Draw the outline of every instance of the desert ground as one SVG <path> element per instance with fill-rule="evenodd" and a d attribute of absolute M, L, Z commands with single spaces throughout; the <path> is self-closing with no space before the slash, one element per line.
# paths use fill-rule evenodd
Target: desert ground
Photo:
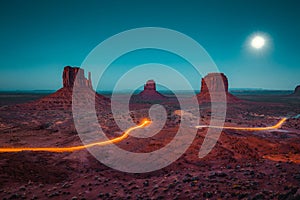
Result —
<path fill-rule="evenodd" d="M 207 130 L 206 128 L 199 129 L 195 139 L 187 151 L 176 161 L 163 169 L 152 172 L 140 174 L 134 174 L 117 171 L 102 164 L 86 150 L 62 153 L 25 151 L 12 153 L 0 153 L 0 198 L 5 199 L 150 199 L 300 199 L 300 119 L 294 116 L 300 113 L 300 104 L 299 97 L 265 95 L 263 99 L 253 95 L 247 95 L 238 97 L 244 100 L 239 103 L 228 104 L 225 125 L 247 127 L 262 127 L 276 124 L 283 117 L 289 117 L 280 129 L 267 131 L 249 131 L 223 130 L 217 144 L 205 158 L 198 158 L 198 153 Z M 4 105 L 7 94 L 0 96 L 2 102 L 0 110 L 0 141 L 1 147 L 35 147 L 48 146 L 59 147 L 80 145 L 81 141 L 74 128 L 71 109 L 59 107 L 39 108 L 35 102 L 41 97 L 37 95 L 29 100 L 21 94 L 14 96 L 16 104 Z M 116 145 L 122 148 L 134 152 L 148 152 L 161 148 L 173 139 L 179 125 L 178 120 L 179 116 L 174 112 L 179 108 L 175 102 L 167 104 L 169 118 L 162 130 L 155 136 L 145 139 L 130 137 Z M 115 137 L 118 130 L 109 112 L 103 111 L 108 114 L 99 116 L 100 123 L 104 128 L 108 137 Z M 131 102 L 131 107 L 134 119 L 138 121 L 146 112 L 140 108 L 150 107 L 151 103 Z M 204 103 L 199 106 L 201 113 L 199 124 L 208 124 L 210 119 L 210 105 Z"/>

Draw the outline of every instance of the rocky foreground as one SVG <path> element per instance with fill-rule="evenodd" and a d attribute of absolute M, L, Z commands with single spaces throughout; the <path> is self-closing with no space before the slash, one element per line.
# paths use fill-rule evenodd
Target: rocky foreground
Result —
<path fill-rule="evenodd" d="M 197 157 L 201 144 L 206 133 L 206 129 L 200 129 L 193 143 L 184 155 L 170 166 L 154 172 L 142 174 L 131 174 L 117 171 L 105 166 L 98 161 L 86 150 L 68 153 L 29 152 L 11 153 L 0 153 L 0 196 L 4 199 L 158 199 L 298 199 L 300 194 L 300 153 L 299 119 L 289 119 L 280 130 L 268 132 L 243 132 L 224 130 L 217 144 L 209 155 L 202 159 Z M 36 110 L 31 107 L 24 107 L 13 106 L 1 108 L 0 140 L 1 146 L 53 146 L 58 147 L 80 145 L 81 143 L 73 124 L 71 111 L 66 109 L 49 110 Z M 240 104 L 230 106 L 227 116 L 226 123 L 231 125 L 246 126 L 263 126 L 275 124 L 282 114 L 291 111 L 292 107 L 285 105 L 273 105 L 266 106 L 254 104 Z M 175 123 L 169 126 L 165 126 L 163 130 L 152 138 L 145 139 L 129 138 L 118 144 L 121 148 L 135 152 L 147 152 L 158 149 L 168 143 L 176 133 L 178 125 Z M 101 114 L 101 119 L 105 119 L 102 123 L 108 135 L 118 131 L 111 119 L 111 115 L 107 112 L 107 116 Z M 201 123 L 209 123 L 210 111 L 203 105 L 201 109 Z M 169 120 L 177 120 L 174 113 Z M 134 111 L 138 117 L 138 111 Z"/>

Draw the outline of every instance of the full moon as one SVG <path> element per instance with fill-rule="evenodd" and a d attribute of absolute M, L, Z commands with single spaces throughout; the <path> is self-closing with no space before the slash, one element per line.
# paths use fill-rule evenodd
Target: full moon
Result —
<path fill-rule="evenodd" d="M 261 36 L 254 36 L 252 40 L 251 41 L 251 46 L 256 49 L 261 49 L 265 44 L 265 39 Z"/>

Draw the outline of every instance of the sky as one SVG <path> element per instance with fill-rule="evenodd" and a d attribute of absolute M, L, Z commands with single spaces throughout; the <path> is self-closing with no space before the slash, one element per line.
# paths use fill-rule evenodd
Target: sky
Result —
<path fill-rule="evenodd" d="M 208 1 L 144 0 L 130 1 L 116 0 L 90 1 L 68 0 L 25 0 L 2 0 L 0 8 L 0 90 L 52 90 L 59 89 L 62 85 L 62 72 L 64 66 L 80 66 L 86 57 L 99 43 L 116 34 L 130 29 L 144 27 L 162 27 L 178 31 L 192 38 L 202 45 L 217 65 L 218 69 L 229 78 L 229 88 L 260 88 L 269 89 L 292 90 L 300 83 L 300 53 L 299 49 L 300 23 L 299 1 L 284 0 L 280 1 L 266 0 L 212 0 Z M 100 85 L 103 90 L 112 88 L 120 74 L 120 68 L 128 70 L 137 63 L 158 62 L 171 65 L 177 65 L 189 78 L 194 89 L 200 89 L 201 77 L 194 76 L 190 66 L 175 56 L 164 52 L 148 50 L 123 57 L 115 61 L 116 70 L 112 68 Z M 256 50 L 250 47 L 249 40 L 256 33 L 263 35 L 267 41 L 264 49 Z M 178 84 L 175 79 L 173 84 Z"/>

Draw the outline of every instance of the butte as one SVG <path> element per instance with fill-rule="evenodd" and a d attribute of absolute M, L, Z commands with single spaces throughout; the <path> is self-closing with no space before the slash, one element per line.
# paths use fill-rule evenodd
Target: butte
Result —
<path fill-rule="evenodd" d="M 293 93 L 292 92 L 292 96 L 295 96 L 300 97 L 300 85 L 296 86 L 296 87 Z"/>
<path fill-rule="evenodd" d="M 74 67 L 66 66 L 64 68 L 62 77 L 63 79 L 63 87 L 58 90 L 54 93 L 40 99 L 34 102 L 30 103 L 30 105 L 35 107 L 35 109 L 54 110 L 66 110 L 64 109 L 70 110 L 72 107 L 72 101 L 73 87 L 75 86 L 80 89 L 80 96 L 87 101 L 84 103 L 92 103 L 91 100 L 95 100 L 96 107 L 106 107 L 110 106 L 110 100 L 107 98 L 95 92 L 92 86 L 91 75 L 90 71 L 88 74 L 88 80 L 84 74 L 84 69 L 78 67 Z"/>
<path fill-rule="evenodd" d="M 144 90 L 138 94 L 134 96 L 135 101 L 136 100 L 147 101 L 163 101 L 168 99 L 169 98 L 165 96 L 160 93 L 156 90 L 156 84 L 154 80 L 148 80 L 144 86 Z"/>
<path fill-rule="evenodd" d="M 196 95 L 197 99 L 198 99 L 199 103 L 207 103 L 212 102 L 211 100 L 211 96 L 215 96 L 213 102 L 222 102 L 223 96 L 225 94 L 227 103 L 236 103 L 242 101 L 228 92 L 228 80 L 226 76 L 222 73 L 210 73 L 203 78 L 202 77 L 201 85 L 201 89 L 200 93 Z"/>

